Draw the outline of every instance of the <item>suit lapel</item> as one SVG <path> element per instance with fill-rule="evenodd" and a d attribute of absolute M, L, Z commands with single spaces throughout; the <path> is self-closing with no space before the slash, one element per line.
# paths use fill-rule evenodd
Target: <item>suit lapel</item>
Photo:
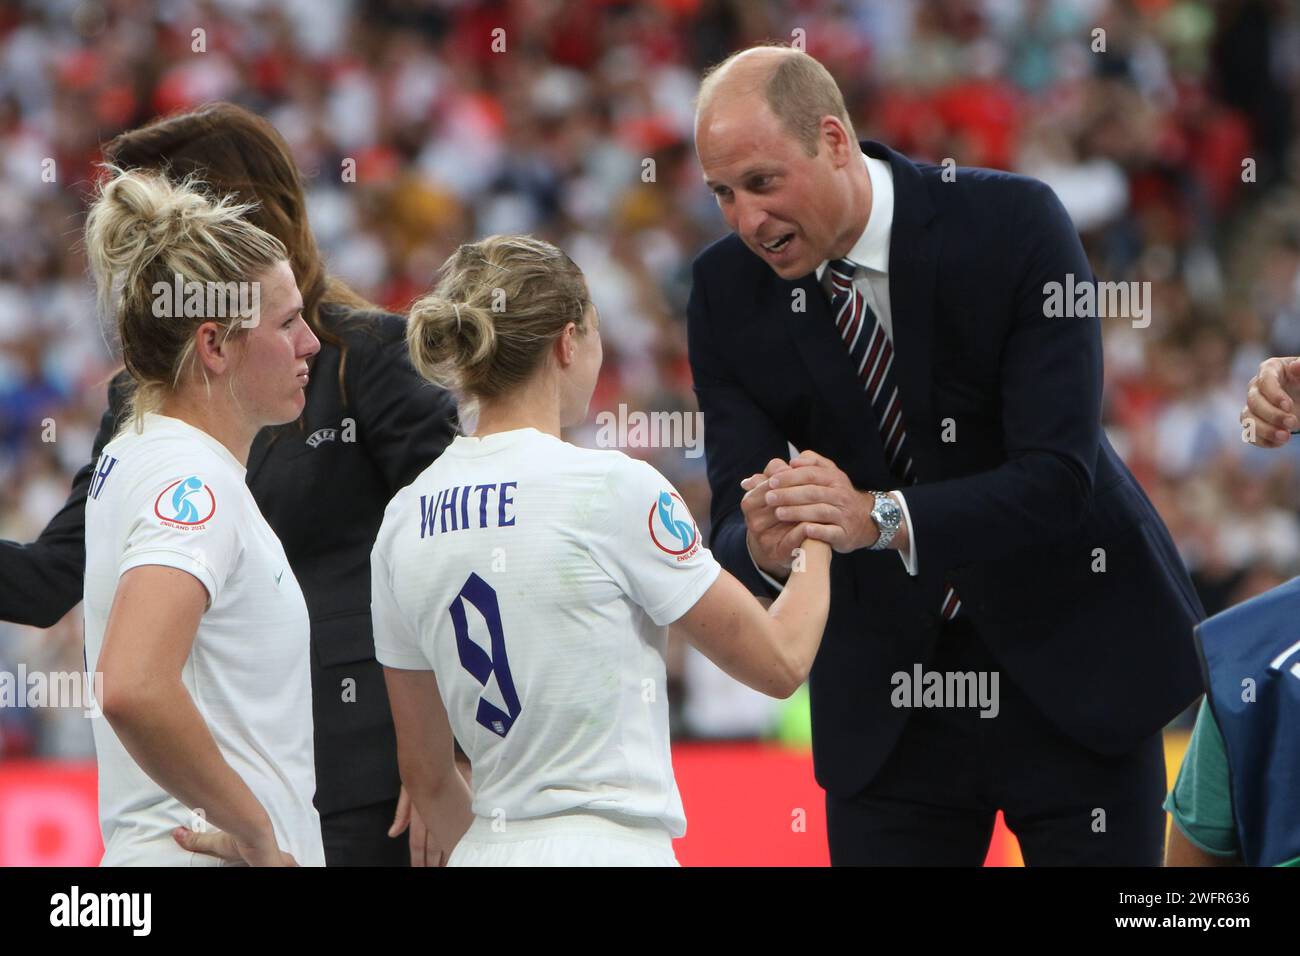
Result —
<path fill-rule="evenodd" d="M 923 477 L 933 473 L 935 435 L 931 435 L 932 337 L 935 280 L 937 268 L 937 237 L 933 228 L 934 209 L 919 171 L 907 158 L 875 142 L 863 142 L 862 147 L 867 154 L 890 162 L 894 178 L 895 208 L 890 240 L 889 283 L 894 352 L 894 370 L 916 474 Z M 895 483 L 888 471 L 874 412 L 853 370 L 844 344 L 835 327 L 828 302 L 814 272 L 794 282 L 774 278 L 777 290 L 761 299 L 771 303 L 772 317 L 791 330 L 791 339 L 825 403 L 833 412 L 845 440 L 839 453 L 816 448 L 834 459 L 852 475 L 848 462 L 856 460 L 858 480 Z M 805 312 L 791 312 L 792 292 L 802 289 L 806 304 Z"/>
<path fill-rule="evenodd" d="M 776 279 L 777 293 L 763 300 L 773 302 L 774 318 L 791 331 L 790 337 L 842 438 L 838 448 L 816 447 L 812 449 L 832 458 L 849 474 L 858 480 L 879 483 L 879 476 L 888 473 L 873 410 L 867 401 L 865 391 L 858 380 L 844 342 L 836 328 L 826 295 L 814 272 L 794 282 Z M 794 290 L 803 290 L 806 310 L 801 313 L 790 309 Z"/>
<path fill-rule="evenodd" d="M 770 300 L 777 303 L 774 307 L 776 321 L 793 331 L 792 339 L 813 380 L 826 403 L 837 408 L 844 408 L 852 397 L 847 374 L 852 372 L 843 342 L 835 329 L 827 298 L 814 272 L 793 283 L 777 279 L 778 291 Z M 795 305 L 801 293 L 804 307 L 800 312 Z"/>
<path fill-rule="evenodd" d="M 937 231 L 933 223 L 935 211 L 920 172 L 908 159 L 878 143 L 863 143 L 865 153 L 889 161 L 893 174 L 895 205 L 890 241 L 889 282 L 896 383 L 899 390 L 909 451 L 913 459 L 915 472 L 921 479 L 934 474 L 935 437 L 932 426 L 933 315 L 937 264 Z"/>

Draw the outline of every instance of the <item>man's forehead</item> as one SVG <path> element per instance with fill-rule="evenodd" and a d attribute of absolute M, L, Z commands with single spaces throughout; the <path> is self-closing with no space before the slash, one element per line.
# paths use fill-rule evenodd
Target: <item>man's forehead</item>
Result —
<path fill-rule="evenodd" d="M 711 97 L 697 112 L 695 122 L 697 138 L 705 136 L 731 135 L 738 131 L 763 129 L 779 124 L 764 97 L 755 93 L 739 93 L 729 94 L 720 91 Z"/>
<path fill-rule="evenodd" d="M 706 176 L 725 171 L 730 174 L 743 173 L 741 168 L 759 164 L 776 165 L 786 158 L 789 147 L 775 118 L 770 115 L 759 116 L 741 109 L 729 109 L 726 114 L 712 113 L 701 116 L 697 129 L 696 143 L 699 160 Z"/>

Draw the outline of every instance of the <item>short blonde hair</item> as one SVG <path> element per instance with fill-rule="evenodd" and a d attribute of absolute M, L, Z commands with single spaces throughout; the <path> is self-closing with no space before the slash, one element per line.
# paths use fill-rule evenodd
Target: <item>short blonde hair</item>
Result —
<path fill-rule="evenodd" d="M 843 124 L 852 141 L 857 142 L 857 136 L 838 85 L 827 69 L 815 58 L 804 52 L 780 43 L 769 43 L 755 46 L 733 54 L 704 72 L 697 100 L 698 108 L 704 107 L 713 96 L 721 73 L 735 60 L 751 50 L 766 49 L 787 51 L 774 65 L 761 88 L 765 102 L 789 134 L 795 138 L 810 157 L 818 154 L 820 139 L 820 122 L 825 115 L 834 116 Z"/>
<path fill-rule="evenodd" d="M 424 378 L 470 399 L 494 398 L 512 391 L 529 379 L 569 322 L 574 322 L 581 333 L 586 333 L 585 314 L 591 302 L 584 276 L 568 255 L 550 243 L 528 235 L 496 235 L 460 246 L 441 268 L 435 290 L 413 303 L 408 320 L 407 339 L 412 364 Z"/>
<path fill-rule="evenodd" d="M 232 197 L 210 198 L 193 177 L 175 184 L 159 173 L 109 167 L 109 178 L 102 184 L 88 214 L 85 231 L 86 250 L 104 316 L 112 316 L 122 348 L 124 362 L 136 386 L 128 400 L 129 417 L 139 430 L 145 411 L 157 411 L 166 396 L 176 391 L 187 368 L 195 362 L 195 332 L 200 325 L 217 317 L 184 315 L 185 309 L 172 307 L 170 317 L 159 317 L 155 311 L 155 286 L 160 283 L 172 290 L 176 275 L 185 283 L 252 282 L 268 268 L 288 258 L 283 243 L 245 219 L 252 206 L 236 203 Z M 227 339 L 239 329 L 240 315 L 225 315 Z"/>

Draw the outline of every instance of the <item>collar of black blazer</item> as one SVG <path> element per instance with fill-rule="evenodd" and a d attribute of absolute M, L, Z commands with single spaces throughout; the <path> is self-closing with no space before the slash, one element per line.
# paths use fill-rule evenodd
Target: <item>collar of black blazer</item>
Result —
<path fill-rule="evenodd" d="M 860 146 L 867 155 L 890 162 L 896 199 L 890 239 L 889 284 L 895 375 L 916 476 L 922 481 L 933 475 L 938 435 L 932 427 L 932 334 L 937 262 L 938 226 L 927 178 L 940 182 L 934 167 L 924 171 L 914 161 L 880 143 L 862 140 Z M 875 424 L 875 415 L 846 358 L 845 347 L 835 328 L 826 299 L 814 272 L 798 280 L 783 280 L 772 274 L 782 292 L 771 297 L 771 308 L 790 329 L 791 337 L 812 381 L 838 421 L 849 455 L 842 458 L 830 449 L 814 449 L 839 461 L 858 460 L 858 473 L 877 481 L 891 480 L 876 427 L 862 428 L 864 421 Z M 790 313 L 790 304 L 794 289 L 802 289 L 806 311 Z"/>
<path fill-rule="evenodd" d="M 928 223 L 935 216 L 936 211 L 920 167 L 908 157 L 879 142 L 864 140 L 859 142 L 861 150 L 868 156 L 887 161 L 893 173 L 896 197 L 894 219 L 896 224 L 901 217 L 921 225 Z M 908 200 L 905 204 L 899 201 L 904 194 Z"/>

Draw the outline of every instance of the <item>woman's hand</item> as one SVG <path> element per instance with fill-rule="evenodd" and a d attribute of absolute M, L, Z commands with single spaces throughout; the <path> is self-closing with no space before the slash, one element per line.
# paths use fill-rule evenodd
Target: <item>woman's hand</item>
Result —
<path fill-rule="evenodd" d="M 258 842 L 242 844 L 229 834 L 219 830 L 198 832 L 179 826 L 172 833 L 174 840 L 185 850 L 219 858 L 233 866 L 299 866 L 292 855 L 280 850 L 272 832 Z"/>
<path fill-rule="evenodd" d="M 402 786 L 393 822 L 388 832 L 389 838 L 395 838 L 409 829 L 409 841 L 412 867 L 438 867 L 446 865 L 446 855 L 436 844 L 433 836 L 414 809 L 408 791 Z"/>

